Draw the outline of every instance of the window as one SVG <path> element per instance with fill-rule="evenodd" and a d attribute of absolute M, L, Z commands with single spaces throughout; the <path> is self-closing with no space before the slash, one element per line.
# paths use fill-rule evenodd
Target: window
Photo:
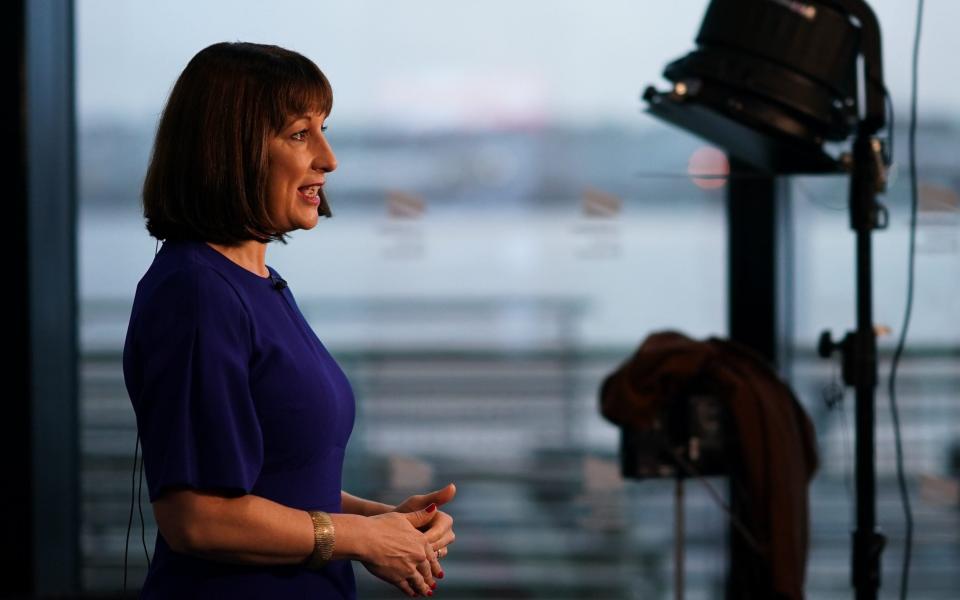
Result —
<path fill-rule="evenodd" d="M 463 596 L 656 597 L 672 589 L 673 486 L 670 481 L 625 481 L 619 476 L 618 430 L 597 414 L 598 385 L 650 332 L 671 327 L 698 337 L 726 334 L 726 243 L 723 188 L 700 187 L 687 176 L 688 162 L 705 143 L 643 115 L 639 95 L 645 84 L 659 82 L 663 65 L 690 49 L 706 3 L 609 2 L 600 7 L 573 2 L 400 3 L 367 0 L 318 6 L 314 3 L 170 3 L 78 2 L 77 10 L 79 128 L 83 487 L 83 584 L 91 593 L 117 590 L 121 583 L 135 428 L 120 369 L 120 354 L 136 282 L 151 262 L 155 246 L 142 224 L 138 196 L 158 116 L 174 80 L 194 52 L 215 41 L 240 39 L 289 46 L 315 60 L 334 84 L 335 100 L 328 136 L 341 163 L 326 187 L 336 217 L 268 252 L 268 262 L 286 278 L 311 326 L 345 368 L 358 394 L 358 418 L 345 467 L 344 486 L 355 493 L 391 502 L 456 480 L 461 492 L 452 506 L 459 534 L 443 586 Z M 960 281 L 957 195 L 960 190 L 960 167 L 949 160 L 960 146 L 959 84 L 933 75 L 959 48 L 943 24 L 956 20 L 957 6 L 930 6 L 922 59 L 920 165 L 924 188 L 915 315 L 900 391 L 910 481 L 956 482 L 946 457 L 960 430 L 950 400 L 959 390 L 960 327 L 953 311 Z M 797 178 L 790 182 L 795 246 L 794 385 L 817 424 L 822 466 L 811 492 L 813 523 L 807 588 L 815 597 L 848 594 L 849 538 L 852 417 L 823 409 L 820 389 L 836 375 L 832 363 L 813 358 L 812 348 L 821 328 L 839 333 L 853 326 L 852 235 L 846 228 L 844 181 Z M 877 316 L 897 331 L 905 293 L 907 56 L 914 8 L 888 0 L 875 3 L 885 35 L 888 79 L 896 104 L 898 177 L 885 201 L 892 211 L 891 230 L 877 235 Z M 687 590 L 711 598 L 723 587 L 727 525 L 721 512 L 701 486 L 687 484 Z M 956 498 L 917 496 L 917 542 L 912 591 L 946 599 L 960 583 L 942 554 L 953 543 L 942 532 L 954 519 Z M 892 538 L 884 557 L 885 589 L 898 582 L 899 517 L 883 394 L 878 394 L 879 521 Z M 142 581 L 145 565 L 136 519 L 130 546 L 132 582 Z M 357 568 L 362 597 L 388 597 L 394 593 Z M 155 528 L 145 500 L 146 544 L 152 553 Z"/>

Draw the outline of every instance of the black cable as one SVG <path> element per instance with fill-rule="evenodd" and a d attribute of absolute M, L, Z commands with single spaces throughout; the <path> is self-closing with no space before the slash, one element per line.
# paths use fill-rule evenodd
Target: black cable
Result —
<path fill-rule="evenodd" d="M 887 138 L 887 151 L 886 162 L 888 166 L 893 164 L 894 155 L 895 114 L 892 99 L 885 85 L 883 89 L 886 102 L 888 115 Z"/>
<path fill-rule="evenodd" d="M 883 159 L 886 165 L 892 164 L 893 160 L 895 117 L 892 99 L 888 89 L 882 81 L 877 80 L 873 75 L 868 78 L 883 91 L 885 106 L 885 112 L 887 121 L 886 130 L 886 146 Z"/>
<path fill-rule="evenodd" d="M 139 430 L 136 437 L 131 487 L 131 498 L 127 530 L 125 538 L 123 578 L 123 590 L 125 593 L 127 586 L 129 541 L 132 528 L 135 497 L 137 503 L 141 527 L 141 538 L 149 570 L 150 564 L 150 558 L 146 545 L 144 520 L 141 501 L 142 491 L 143 469 L 143 463 L 142 456 L 139 456 L 140 442 Z M 158 255 L 160 241 L 158 238 L 155 245 L 155 252 L 154 259 Z M 139 489 L 137 485 L 137 476 L 139 470 Z"/>
<path fill-rule="evenodd" d="M 123 591 L 126 591 L 127 583 L 127 569 L 128 561 L 129 539 L 132 526 L 133 517 L 134 499 L 136 488 L 136 477 L 139 449 L 139 432 L 136 438 L 134 456 L 134 462 L 131 487 L 131 499 L 126 536 L 124 557 Z"/>
<path fill-rule="evenodd" d="M 141 528 L 141 539 L 147 562 L 147 566 L 149 570 L 151 561 L 146 542 L 145 535 L 145 525 L 141 502 L 143 478 L 143 456 L 141 452 L 139 471 L 139 481 L 137 495 L 137 502 Z"/>
<path fill-rule="evenodd" d="M 918 205 L 918 189 L 916 161 L 917 91 L 919 46 L 920 40 L 924 0 L 918 0 L 912 62 L 911 99 L 909 140 L 910 195 L 911 199 L 909 236 L 907 298 L 903 321 L 897 346 L 893 356 L 889 380 L 889 398 L 895 441 L 897 476 L 905 519 L 905 543 L 900 590 L 900 600 L 906 599 L 909 582 L 909 572 L 911 560 L 913 535 L 913 520 L 907 485 L 904 472 L 903 455 L 899 416 L 896 397 L 896 377 L 900 359 L 903 352 L 912 313 L 914 291 L 915 245 Z"/>
<path fill-rule="evenodd" d="M 662 440 L 663 446 L 686 474 L 701 483 L 718 507 L 723 511 L 730 522 L 741 535 L 748 545 L 759 555 L 764 555 L 764 548 L 750 532 L 747 526 L 733 511 L 729 505 L 725 502 L 720 494 L 706 478 L 696 469 L 692 463 L 686 460 L 681 449 L 670 447 L 665 440 Z"/>
<path fill-rule="evenodd" d="M 851 450 L 852 446 L 846 410 L 845 395 L 845 389 L 841 379 L 836 372 L 836 364 L 834 364 L 830 382 L 821 390 L 824 401 L 829 411 L 838 411 L 842 438 L 841 442 L 843 453 L 843 470 L 844 487 L 851 507 L 855 506 L 851 474 L 854 462 Z"/>

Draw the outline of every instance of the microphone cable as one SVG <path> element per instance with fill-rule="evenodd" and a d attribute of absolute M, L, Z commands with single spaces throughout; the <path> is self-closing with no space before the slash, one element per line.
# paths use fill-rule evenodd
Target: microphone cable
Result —
<path fill-rule="evenodd" d="M 135 497 L 138 510 L 141 530 L 141 540 L 147 563 L 148 571 L 150 567 L 151 561 L 145 538 L 145 523 L 142 508 L 143 458 L 140 449 L 140 438 L 139 431 L 137 431 L 135 445 L 133 467 L 131 481 L 130 507 L 125 541 L 122 591 L 126 592 L 127 586 L 129 541 L 132 528 Z M 156 240 L 154 259 L 158 255 L 160 239 Z"/>
<path fill-rule="evenodd" d="M 140 441 L 139 432 L 136 437 L 134 457 L 134 463 L 132 472 L 131 495 L 130 506 L 126 536 L 125 540 L 124 559 L 123 590 L 125 592 L 127 588 L 128 562 L 129 540 L 132 527 L 134 504 L 134 497 L 138 506 L 141 526 L 141 535 L 144 551 L 147 559 L 148 569 L 150 565 L 150 559 L 147 549 L 145 539 L 143 514 L 140 502 L 140 495 L 137 489 L 137 476 L 138 470 L 140 475 L 140 490 L 142 490 L 142 472 L 143 466 L 142 459 L 142 455 L 139 455 Z"/>
<path fill-rule="evenodd" d="M 903 600 L 907 598 L 913 539 L 913 519 L 908 487 L 905 476 L 899 414 L 896 397 L 896 378 L 900 360 L 903 353 L 912 313 L 914 293 L 916 236 L 918 205 L 918 188 L 916 158 L 916 145 L 918 78 L 918 59 L 921 34 L 924 0 L 918 0 L 912 58 L 911 100 L 909 134 L 910 210 L 907 296 L 903 321 L 897 346 L 893 356 L 888 385 L 888 393 L 894 434 L 897 478 L 905 519 L 905 541 L 899 597 Z"/>

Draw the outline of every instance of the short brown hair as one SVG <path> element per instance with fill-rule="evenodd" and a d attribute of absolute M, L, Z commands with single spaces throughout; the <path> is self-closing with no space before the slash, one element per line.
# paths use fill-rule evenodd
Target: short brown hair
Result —
<path fill-rule="evenodd" d="M 314 63 L 298 53 L 271 45 L 223 42 L 209 46 L 193 57 L 176 82 L 161 117 L 143 189 L 143 207 L 148 233 L 159 239 L 190 239 L 230 245 L 249 240 L 286 242 L 286 232 L 277 232 L 269 216 L 267 192 L 268 159 L 267 140 L 281 129 L 289 117 L 314 112 L 330 113 L 333 92 L 327 79 Z M 325 197 L 321 196 L 320 213 L 331 216 Z"/>

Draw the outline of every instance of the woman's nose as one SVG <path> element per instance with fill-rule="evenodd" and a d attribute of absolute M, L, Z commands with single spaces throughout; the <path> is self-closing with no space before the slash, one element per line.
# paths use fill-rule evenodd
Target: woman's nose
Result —
<path fill-rule="evenodd" d="M 328 142 L 324 139 L 319 147 L 318 147 L 311 166 L 314 170 L 328 172 L 334 171 L 338 165 L 334 152 Z"/>

